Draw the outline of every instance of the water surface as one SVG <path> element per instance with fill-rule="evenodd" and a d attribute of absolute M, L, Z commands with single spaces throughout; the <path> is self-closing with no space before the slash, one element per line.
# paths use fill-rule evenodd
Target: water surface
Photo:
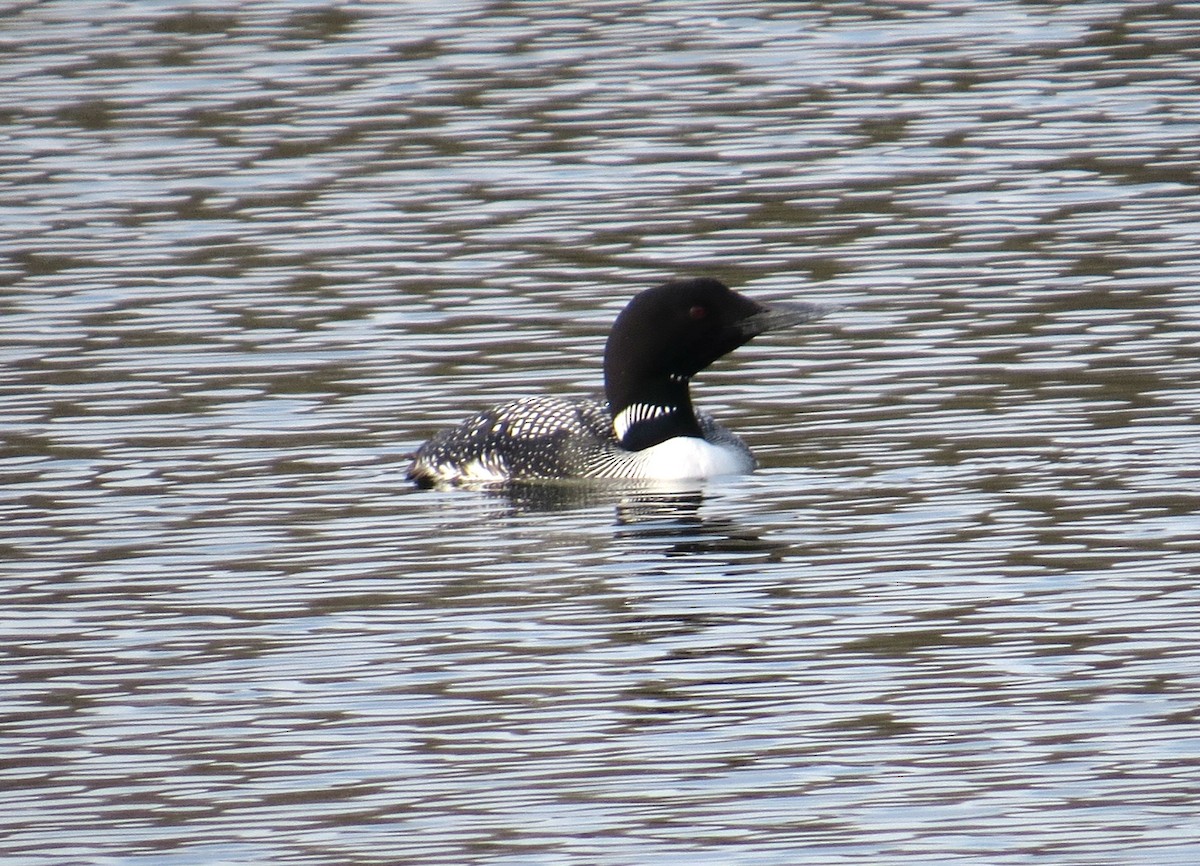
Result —
<path fill-rule="evenodd" d="M 1200 858 L 1198 735 L 1200 309 L 1197 212 L 1200 46 L 1194 9 L 1176 4 L 587 4 L 126 3 L 61 1 L 11 5 L 0 24 L 0 492 L 3 610 L 0 848 L 6 863 L 968 863 L 1189 864 Z M 756 475 L 688 491 L 416 491 L 402 479 L 407 454 L 436 430 L 491 402 L 529 393 L 594 393 L 606 327 L 633 292 L 680 272 L 715 275 L 756 297 L 848 303 L 826 320 L 755 341 L 697 380 L 695 399 L 745 436 L 764 466 Z"/>

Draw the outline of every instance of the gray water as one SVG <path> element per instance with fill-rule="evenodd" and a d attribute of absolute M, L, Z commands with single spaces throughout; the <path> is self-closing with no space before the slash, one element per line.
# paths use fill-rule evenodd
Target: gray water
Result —
<path fill-rule="evenodd" d="M 1192 4 L 1090 3 L 350 3 L 8 2 L 0 17 L 0 581 L 0 853 L 5 863 L 797 864 L 801 863 L 1188 864 L 1200 862 L 1200 434 L 1200 11 Z M 755 341 L 698 378 L 695 400 L 744 436 L 763 463 L 759 473 L 687 491 L 418 491 L 404 481 L 405 455 L 436 430 L 487 404 L 527 393 L 594 394 L 607 325 L 634 291 L 680 273 L 716 275 L 755 297 L 846 303 L 826 320 Z"/>

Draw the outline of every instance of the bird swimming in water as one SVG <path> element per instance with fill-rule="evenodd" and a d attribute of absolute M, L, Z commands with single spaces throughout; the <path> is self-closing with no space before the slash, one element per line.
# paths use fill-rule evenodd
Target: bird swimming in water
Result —
<path fill-rule="evenodd" d="M 568 479 L 622 479 L 648 481 L 683 481 L 746 473 L 755 469 L 756 460 L 741 439 L 691 403 L 689 380 L 719 358 L 764 332 L 810 321 L 826 313 L 831 307 L 807 303 L 759 304 L 712 278 L 675 279 L 637 294 L 616 318 L 605 347 L 603 368 L 606 400 L 541 396 L 521 398 L 478 413 L 455 427 L 444 430 L 419 447 L 406 475 L 421 486 Z"/>

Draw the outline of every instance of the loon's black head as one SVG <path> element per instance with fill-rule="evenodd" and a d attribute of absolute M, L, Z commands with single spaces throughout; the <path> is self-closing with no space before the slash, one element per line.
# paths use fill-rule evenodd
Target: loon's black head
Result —
<path fill-rule="evenodd" d="M 701 436 L 687 390 L 687 381 L 714 361 L 766 331 L 810 320 L 825 312 L 817 305 L 795 303 L 763 305 L 735 292 L 713 278 L 691 278 L 671 281 L 636 295 L 616 319 L 606 345 L 604 363 L 605 386 L 618 438 L 627 449 L 638 450 L 676 436 Z"/>

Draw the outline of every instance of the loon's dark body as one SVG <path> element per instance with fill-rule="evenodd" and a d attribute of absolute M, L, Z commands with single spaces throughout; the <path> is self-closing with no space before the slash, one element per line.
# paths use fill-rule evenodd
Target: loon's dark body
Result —
<path fill-rule="evenodd" d="M 604 370 L 607 401 L 550 397 L 526 397 L 481 412 L 430 439 L 418 451 L 407 475 L 420 484 L 479 483 L 575 478 L 606 479 L 681 480 L 750 472 L 757 464 L 744 442 L 707 415 L 692 408 L 688 386 L 691 376 L 761 332 L 817 318 L 826 309 L 812 304 L 761 305 L 708 278 L 673 281 L 637 295 L 617 318 L 606 344 Z"/>

